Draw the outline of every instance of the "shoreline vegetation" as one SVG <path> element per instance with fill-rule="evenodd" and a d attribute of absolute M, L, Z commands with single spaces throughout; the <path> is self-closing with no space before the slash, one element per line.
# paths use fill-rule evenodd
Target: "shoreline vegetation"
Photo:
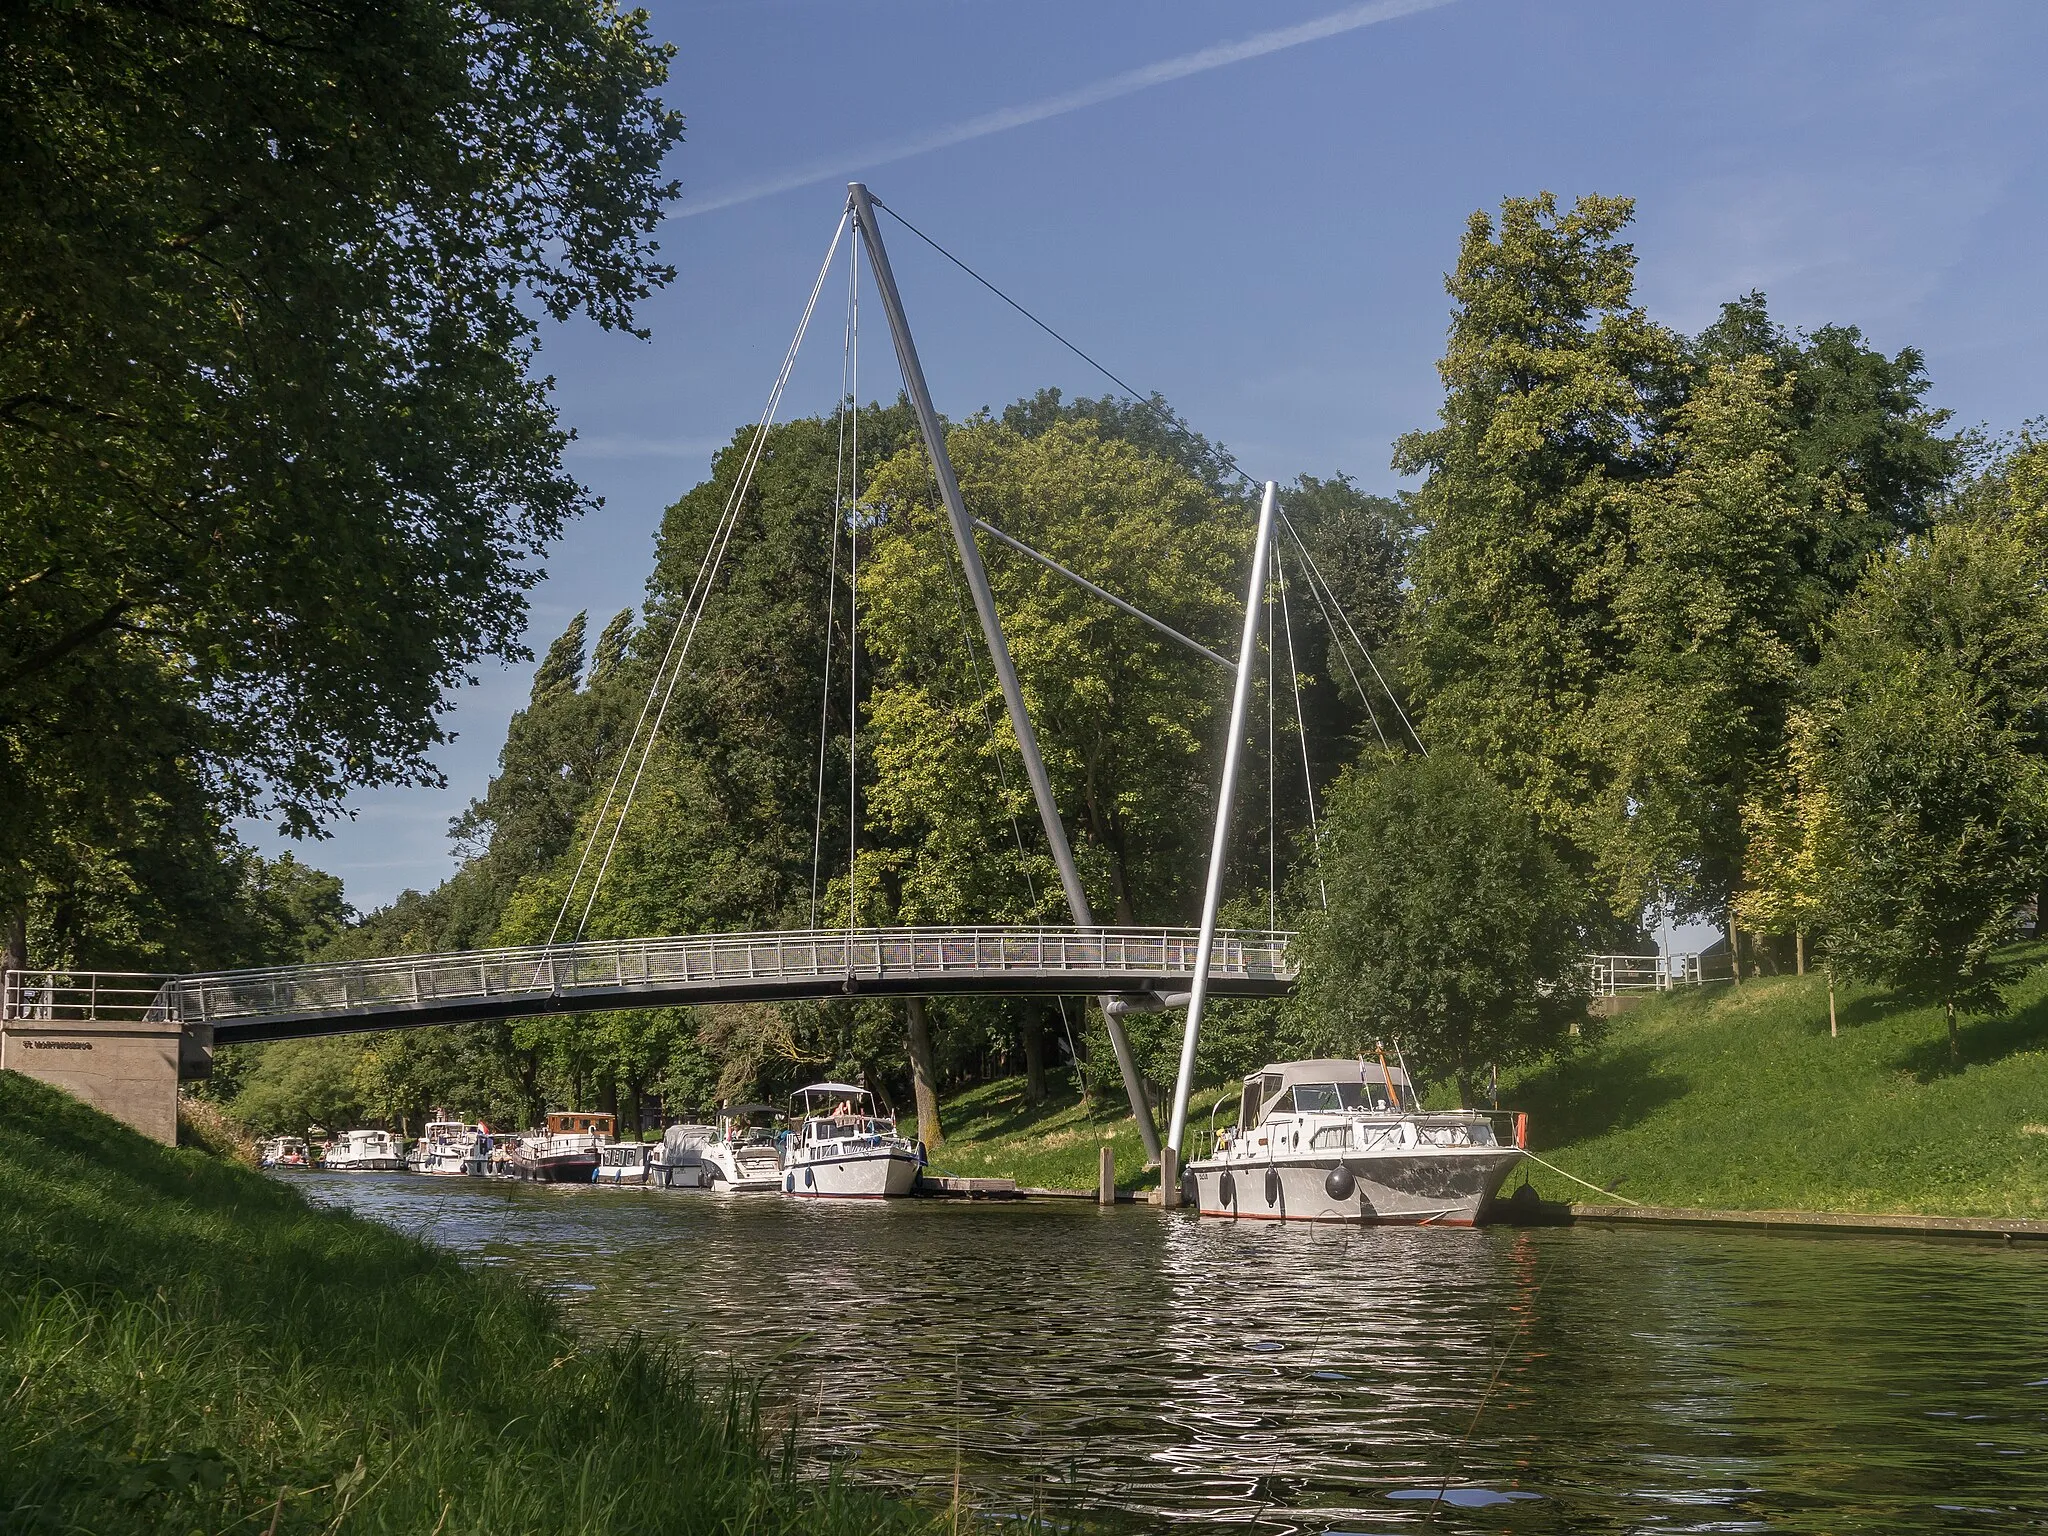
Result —
<path fill-rule="evenodd" d="M 1835 989 L 1839 1034 L 1831 1038 L 1825 976 L 1758 978 L 1651 998 L 1609 1021 L 1581 1047 L 1501 1080 L 1501 1104 L 1531 1113 L 1531 1151 L 1620 1200 L 1693 1209 L 2048 1218 L 2048 974 L 2037 971 L 2013 987 L 2007 1014 L 1962 1025 L 1960 1065 L 1951 1066 L 1942 1006 L 1897 1004 L 1881 989 L 1843 984 Z M 1025 1105 L 1021 1077 L 980 1086 L 944 1104 L 948 1137 L 932 1158 L 935 1171 L 1061 1188 L 1092 1188 L 1098 1145 L 1114 1140 L 1121 1187 L 1150 1187 L 1134 1129 L 1106 1096 L 1092 1115 L 1069 1090 L 1034 1110 Z M 1586 1202 L 1601 1196 L 1537 1166 L 1529 1179 L 1547 1199 Z M 1188 1123 L 1199 1130 L 1220 1087 L 1197 1092 Z M 2027 946 L 2010 957 L 2039 960 L 2048 947 Z M 1429 1102 L 1450 1103 L 1441 1086 Z"/>
<path fill-rule="evenodd" d="M 312 1208 L 293 1190 L 195 1148 L 166 1149 L 55 1090 L 7 1072 L 0 1076 L 0 1352 L 10 1390 L 0 1401 L 0 1526 L 10 1531 L 413 1532 L 445 1536 L 633 1532 L 890 1533 L 969 1528 L 956 1511 L 922 1508 L 841 1482 L 798 1477 L 795 1438 L 743 1378 L 701 1373 L 673 1353 L 641 1342 L 581 1346 L 538 1292 L 507 1276 L 478 1272 L 415 1239 L 347 1214 Z"/>

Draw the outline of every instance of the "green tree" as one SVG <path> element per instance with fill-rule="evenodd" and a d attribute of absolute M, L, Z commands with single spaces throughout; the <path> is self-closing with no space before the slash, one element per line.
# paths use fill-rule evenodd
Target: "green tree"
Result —
<path fill-rule="evenodd" d="M 2013 910 L 2036 887 L 2048 855 L 2048 569 L 2033 530 L 2018 523 L 1976 520 L 1943 524 L 1872 566 L 1862 586 L 1837 617 L 1812 683 L 1813 707 L 1801 718 L 1822 799 L 1814 830 L 1819 912 L 1829 958 L 1849 973 L 1884 982 L 1900 995 L 1944 1005 L 1952 1060 L 1960 1056 L 1957 1014 L 2000 1012 L 2010 969 L 1997 951 L 2014 936 Z"/>
<path fill-rule="evenodd" d="M 1530 1061 L 1560 1047 L 1586 1011 L 1582 888 L 1517 801 L 1475 762 L 1442 749 L 1430 757 L 1366 758 L 1342 778 L 1329 796 L 1326 873 L 1331 905 L 1308 919 L 1299 941 L 1302 980 L 1288 1010 L 1292 1035 L 1306 1053 L 1349 1054 L 1370 1051 L 1377 1040 L 1395 1040 L 1421 1075 L 1454 1080 L 1464 1105 L 1476 1104 L 1476 1085 L 1485 1067 Z"/>
<path fill-rule="evenodd" d="M 0 593 L 0 913 L 19 913 L 36 882 L 68 878 L 59 850 L 70 840 L 111 847 L 140 808 L 198 786 L 220 818 L 266 804 L 289 829 L 312 831 L 352 784 L 431 780 L 440 696 L 481 656 L 515 657 L 536 555 L 590 498 L 560 465 L 566 434 L 532 365 L 538 315 L 632 329 L 635 303 L 670 276 L 651 239 L 674 188 L 660 173 L 681 122 L 656 99 L 670 52 L 648 41 L 645 17 L 583 0 L 502 0 L 481 10 L 420 0 L 346 11 L 283 0 L 149 4 L 31 4 L 0 40 L 8 84 L 0 116 Z"/>
<path fill-rule="evenodd" d="M 1587 809 L 1604 787 L 1607 770 L 1594 718 L 1602 685 L 1625 651 L 1611 608 L 1627 542 L 1630 491 L 1662 467 L 1654 444 L 1682 388 L 1683 344 L 1633 302 L 1634 251 L 1618 237 L 1633 215 L 1629 199 L 1586 196 L 1565 213 L 1548 194 L 1503 202 L 1498 226 L 1482 212 L 1472 215 L 1448 290 L 1455 302 L 1449 341 L 1439 368 L 1446 390 L 1438 427 L 1399 440 L 1396 467 L 1427 476 L 1413 503 L 1424 529 L 1411 564 L 1413 619 L 1406 665 L 1432 741 L 1474 757 L 1516 794 L 1546 833 L 1568 845 L 1583 837 Z"/>

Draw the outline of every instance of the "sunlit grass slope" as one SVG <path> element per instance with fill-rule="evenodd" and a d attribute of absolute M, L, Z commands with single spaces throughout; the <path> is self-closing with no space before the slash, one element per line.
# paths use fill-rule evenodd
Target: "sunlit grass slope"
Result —
<path fill-rule="evenodd" d="M 1940 1010 L 1898 1006 L 1882 990 L 1838 988 L 1839 1039 L 1829 1037 L 1827 987 L 1823 977 L 1763 979 L 1655 999 L 1609 1023 L 1596 1043 L 1503 1082 L 1502 1106 L 1530 1111 L 1533 1151 L 1582 1178 L 1642 1203 L 1694 1207 L 2048 1217 L 2048 974 L 2036 974 L 2015 987 L 2009 1016 L 1963 1024 L 1961 1067 L 1951 1068 Z M 1024 1185 L 1092 1189 L 1100 1140 L 1113 1138 L 1121 1184 L 1147 1183 L 1138 1136 L 1119 1100 L 1103 1096 L 1088 1114 L 1069 1090 L 1035 1110 L 1025 1108 L 1022 1079 L 1006 1079 L 966 1092 L 942 1105 L 949 1140 L 933 1158 L 938 1172 L 1014 1177 Z M 1531 1180 L 1549 1198 L 1596 1203 L 1604 1197 L 1539 1168 Z M 1213 1088 L 1197 1095 L 1190 1127 L 1204 1126 Z"/>
<path fill-rule="evenodd" d="M 1113 1099 L 1104 1094 L 1088 1105 L 1062 1077 L 1054 1077 L 1047 1102 L 1034 1108 L 1026 1103 L 1025 1079 L 1015 1076 L 980 1085 L 948 1098 L 941 1105 L 945 1142 L 931 1154 L 932 1172 L 971 1177 L 1011 1177 L 1024 1187 L 1093 1190 L 1097 1182 L 1099 1147 L 1107 1140 L 1115 1147 L 1119 1187 L 1155 1186 L 1157 1173 L 1145 1173 L 1142 1141 L 1120 1093 Z"/>
<path fill-rule="evenodd" d="M 838 1485 L 802 1484 L 763 1446 L 749 1393 L 730 1383 L 706 1389 L 669 1357 L 637 1347 L 579 1348 L 537 1293 L 364 1220 L 310 1208 L 291 1190 L 195 1150 L 165 1150 L 54 1091 L 0 1072 L 0 1531 L 476 1534 L 689 1532 L 875 1532 L 944 1528 L 950 1521 Z"/>
<path fill-rule="evenodd" d="M 1827 987 L 1823 977 L 1764 979 L 1660 998 L 1612 1021 L 1600 1043 L 1503 1085 L 1503 1103 L 1530 1111 L 1532 1148 L 1559 1166 L 1639 1202 L 1714 1208 L 2048 1216 L 2048 978 L 2036 973 L 2017 986 L 2007 1018 L 1964 1023 L 1960 1067 L 1951 1067 L 1940 1009 L 1898 1007 L 1881 991 L 1843 987 L 1837 993 L 1840 1038 L 1829 1037 Z M 1539 1170 L 1534 1182 L 1549 1197 L 1597 1201 L 1599 1197 Z"/>

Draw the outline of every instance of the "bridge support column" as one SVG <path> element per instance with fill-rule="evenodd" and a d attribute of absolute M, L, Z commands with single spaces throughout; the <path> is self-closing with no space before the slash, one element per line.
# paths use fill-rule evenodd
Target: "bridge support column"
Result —
<path fill-rule="evenodd" d="M 13 1070 L 63 1090 L 167 1146 L 176 1144 L 178 1098 L 185 1033 L 177 1021 L 126 1021 L 9 1018 L 0 1021 L 0 1068 Z"/>

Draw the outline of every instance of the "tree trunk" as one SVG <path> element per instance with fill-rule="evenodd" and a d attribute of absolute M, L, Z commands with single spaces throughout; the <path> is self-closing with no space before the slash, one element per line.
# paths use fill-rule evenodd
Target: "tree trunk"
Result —
<path fill-rule="evenodd" d="M 1807 972 L 1805 941 L 1803 929 L 1797 929 L 1795 934 L 1796 975 L 1803 977 Z"/>
<path fill-rule="evenodd" d="M 1830 965 L 1827 974 L 1830 1027 L 1830 1039 L 1838 1037 L 1835 982 Z"/>
<path fill-rule="evenodd" d="M 1476 1099 L 1470 1072 L 1462 1063 L 1454 1074 L 1461 1107 L 1465 1109 L 1477 1108 Z"/>
<path fill-rule="evenodd" d="M 1959 1033 L 1955 1006 L 1952 1001 L 1946 1004 L 1946 1018 L 1949 1046 L 1950 1066 L 1960 1066 L 1960 1056 Z"/>
<path fill-rule="evenodd" d="M 1026 1097 L 1029 1104 L 1035 1106 L 1043 1103 L 1047 1097 L 1043 1019 L 1037 1007 L 1029 1007 L 1025 1014 L 1022 1031 L 1026 1073 Z"/>
<path fill-rule="evenodd" d="M 907 1039 L 916 1105 L 919 1139 L 929 1151 L 941 1145 L 943 1136 L 939 1113 L 934 1057 L 923 998 L 914 996 L 906 999 Z"/>
<path fill-rule="evenodd" d="M 26 927 L 26 911 L 18 908 L 7 913 L 0 920 L 0 971 L 27 970 Z"/>
<path fill-rule="evenodd" d="M 640 1140 L 642 1131 L 642 1090 L 638 1079 L 629 1079 L 626 1089 L 626 1126 L 622 1128 L 621 1139 Z M 631 1132 L 630 1139 L 622 1133 L 628 1126 Z"/>

